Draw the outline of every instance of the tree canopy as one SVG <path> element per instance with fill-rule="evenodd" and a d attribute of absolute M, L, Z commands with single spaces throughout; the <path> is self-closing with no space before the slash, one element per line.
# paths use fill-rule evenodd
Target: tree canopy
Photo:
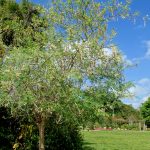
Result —
<path fill-rule="evenodd" d="M 12 115 L 17 116 L 17 115 L 26 116 L 30 119 L 35 121 L 39 129 L 39 149 L 44 150 L 44 132 L 46 120 L 54 111 L 58 116 L 58 122 L 63 121 L 62 116 L 66 115 L 70 119 L 74 119 L 78 121 L 83 112 L 88 111 L 92 108 L 97 113 L 101 113 L 101 106 L 105 103 L 110 103 L 127 95 L 127 90 L 131 83 L 126 83 L 123 74 L 125 67 L 121 53 L 118 49 L 111 41 L 115 33 L 113 29 L 109 35 L 107 26 L 109 21 L 113 21 L 115 17 L 125 18 L 129 16 L 128 10 L 129 2 L 121 3 L 114 0 L 104 3 L 99 3 L 89 0 L 77 1 L 79 0 L 71 1 L 53 1 L 50 9 L 46 10 L 37 5 L 35 6 L 25 1 L 18 3 L 11 1 L 6 1 L 0 1 L 1 7 L 1 20 L 0 25 L 1 29 L 0 33 L 2 46 L 7 48 L 5 50 L 11 46 L 11 51 L 9 50 L 2 58 L 3 62 L 1 65 L 1 94 L 0 101 L 2 106 L 11 108 Z M 6 8 L 7 12 L 3 13 Z"/>

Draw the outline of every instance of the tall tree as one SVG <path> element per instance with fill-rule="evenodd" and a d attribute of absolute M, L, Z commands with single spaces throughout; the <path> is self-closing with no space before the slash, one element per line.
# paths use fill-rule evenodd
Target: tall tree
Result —
<path fill-rule="evenodd" d="M 114 20 L 115 17 L 121 17 L 123 18 L 128 17 L 128 1 L 125 3 L 120 3 L 114 0 L 104 3 L 99 3 L 89 0 L 85 0 L 81 1 L 77 0 L 73 1 L 68 0 L 64 2 L 60 0 L 53 2 L 48 14 L 44 13 L 44 18 L 48 18 L 48 27 L 41 35 L 40 31 L 37 37 L 37 31 L 32 28 L 32 22 L 30 25 L 30 19 L 26 18 L 21 25 L 23 32 L 23 39 L 20 39 L 20 43 L 29 41 L 27 45 L 23 47 L 17 47 L 17 45 L 13 47 L 13 51 L 10 51 L 3 59 L 3 63 L 1 67 L 1 94 L 0 101 L 2 106 L 10 107 L 12 115 L 26 115 L 30 119 L 35 121 L 39 129 L 39 150 L 45 150 L 44 141 L 45 124 L 49 116 L 54 112 L 59 113 L 58 121 L 61 121 L 61 115 L 67 115 L 71 119 L 78 119 L 80 115 L 84 110 L 84 105 L 91 107 L 95 105 L 90 105 L 102 100 L 103 96 L 106 96 L 108 101 L 109 94 L 110 95 L 116 98 L 124 95 L 129 85 L 124 82 L 123 74 L 124 66 L 121 54 L 115 46 L 109 41 L 114 35 L 114 30 L 108 37 L 107 26 L 109 21 Z M 88 91 L 89 95 L 94 95 L 95 91 L 97 92 L 99 88 L 104 89 L 100 98 L 96 100 L 91 96 L 86 96 L 85 91 Z M 37 40 L 28 37 L 27 30 L 30 36 L 33 33 Z M 17 30 L 21 28 L 16 23 L 13 27 Z M 88 88 L 84 89 L 85 83 L 89 81 Z M 23 16 L 26 16 L 24 11 Z M 44 40 L 41 40 L 44 35 Z M 98 113 L 100 108 L 98 107 Z"/>

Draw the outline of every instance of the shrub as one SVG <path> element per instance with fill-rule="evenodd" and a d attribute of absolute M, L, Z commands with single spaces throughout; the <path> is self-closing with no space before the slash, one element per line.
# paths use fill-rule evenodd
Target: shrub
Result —
<path fill-rule="evenodd" d="M 124 124 L 120 127 L 123 129 L 132 130 L 139 130 L 139 128 L 137 124 Z"/>
<path fill-rule="evenodd" d="M 12 147 L 14 143 L 16 138 L 17 138 L 19 131 L 19 127 L 20 127 L 18 119 L 11 117 L 9 109 L 8 109 L 4 107 L 0 107 L 0 150 L 5 150 L 12 149 Z"/>
<path fill-rule="evenodd" d="M 82 150 L 83 143 L 83 139 L 80 132 L 79 127 L 76 123 L 68 121 L 65 121 L 61 124 L 57 124 L 55 120 L 55 118 L 51 117 L 47 126 L 46 133 L 46 150 Z"/>
<path fill-rule="evenodd" d="M 13 145 L 17 150 L 38 150 L 38 131 L 37 126 L 33 123 L 35 122 L 29 122 L 25 119 L 21 120 L 10 117 L 10 112 L 5 109 L 7 108 L 0 108 L 1 112 L 0 113 L 0 146 L 1 144 L 0 150 L 5 150 L 12 149 Z M 55 115 L 49 119 L 47 125 L 46 123 L 46 127 L 45 136 L 46 134 L 45 141 L 45 149 L 48 150 L 82 150 L 83 143 L 83 139 L 81 135 L 79 127 L 75 122 L 71 122 L 70 120 L 66 121 L 64 117 L 63 122 L 64 123 L 58 124 L 56 121 Z"/>

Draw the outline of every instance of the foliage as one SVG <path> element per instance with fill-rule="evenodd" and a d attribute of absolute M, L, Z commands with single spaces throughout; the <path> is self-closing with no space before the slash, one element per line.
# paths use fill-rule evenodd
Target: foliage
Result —
<path fill-rule="evenodd" d="M 137 123 L 135 124 L 123 124 L 121 127 L 121 129 L 128 130 L 139 130 L 139 124 Z"/>
<path fill-rule="evenodd" d="M 35 41 L 38 44 L 43 44 L 44 36 L 43 34 L 43 37 L 41 36 L 43 31 L 47 28 L 47 22 L 44 14 L 44 10 L 41 6 L 35 5 L 31 3 L 27 0 L 23 0 L 19 3 L 13 0 L 0 0 L 0 19 L 1 17 L 0 26 L 0 40 L 3 44 L 3 45 L 16 47 L 21 46 L 27 46 L 31 41 Z"/>
<path fill-rule="evenodd" d="M 114 116 L 118 118 L 123 118 L 121 119 L 127 120 L 125 121 L 130 123 L 137 122 L 142 118 L 140 118 L 140 114 L 139 110 L 136 109 L 131 105 L 124 104 L 124 103 L 120 101 L 120 102 L 118 101 L 114 107 Z"/>
<path fill-rule="evenodd" d="M 34 149 L 34 150 L 38 149 L 38 129 L 34 123 L 35 122 L 28 122 L 27 119 L 23 119 L 23 120 L 20 118 L 16 120 L 16 119 L 11 117 L 11 116 L 6 116 L 6 111 L 9 115 L 11 113 L 7 112 L 5 108 L 1 108 L 1 115 L 3 115 L 0 119 L 1 123 L 0 126 L 1 128 L 0 133 L 1 145 L 0 149 L 5 150 L 15 148 L 18 150 L 29 150 Z M 45 143 L 46 147 L 44 147 L 48 150 L 52 149 L 53 150 L 65 150 L 67 149 L 82 150 L 83 140 L 82 136 L 80 133 L 78 125 L 74 122 L 72 122 L 68 121 L 64 118 L 62 123 L 58 123 L 56 119 L 57 118 L 55 115 L 51 115 L 53 116 L 48 120 L 46 127 L 47 125 L 45 136 Z M 10 117 L 12 118 L 8 119 Z"/>
<path fill-rule="evenodd" d="M 10 113 L 10 110 L 5 108 L 6 107 L 1 107 L 0 110 L 0 143 L 1 147 L 0 145 L 0 150 L 3 150 L 12 149 L 12 147 L 19 134 L 20 130 L 20 123 L 18 119 L 17 118 L 13 118 Z"/>
<path fill-rule="evenodd" d="M 121 101 L 119 100 L 117 101 L 111 105 L 104 104 L 102 105 L 103 107 L 101 108 L 105 109 L 105 112 L 102 116 L 102 112 L 100 116 L 98 116 L 98 115 L 94 117 L 94 113 L 92 119 L 89 118 L 89 122 L 86 122 L 86 127 L 89 127 L 90 129 L 94 129 L 95 124 L 99 123 L 97 127 L 104 127 L 121 128 L 123 126 L 128 126 L 128 124 L 131 125 L 131 129 L 133 124 L 134 127 L 134 125 L 137 126 L 136 124 L 141 120 L 140 111 L 134 108 L 130 105 L 125 104 Z"/>
<path fill-rule="evenodd" d="M 141 114 L 144 120 L 146 121 L 146 124 L 149 128 L 150 126 L 150 98 L 148 98 L 147 101 L 144 102 L 140 108 Z"/>
<path fill-rule="evenodd" d="M 65 150 L 69 149 L 74 150 L 82 150 L 83 140 L 82 136 L 79 130 L 79 126 L 74 122 L 68 121 L 64 118 L 63 122 L 59 124 L 55 118 L 55 114 L 53 117 L 52 116 L 48 122 L 48 123 L 46 131 L 46 149 L 49 150 Z"/>
<path fill-rule="evenodd" d="M 136 109 L 131 106 L 132 105 L 122 104 L 120 111 L 120 115 L 130 123 L 131 122 L 135 122 L 141 119 L 140 116 L 140 112 Z"/>
<path fill-rule="evenodd" d="M 45 133 L 45 149 L 48 150 L 64 150 L 68 149 L 77 150 L 82 150 L 83 140 L 83 139 L 80 133 L 78 125 L 74 122 L 69 121 L 68 123 L 64 117 L 63 122 L 59 123 L 58 123 L 56 119 L 55 112 L 49 119 L 47 122 L 46 127 L 47 127 Z M 38 149 L 38 128 L 33 124 L 35 123 L 28 123 L 23 126 L 19 136 L 23 135 L 22 136 L 22 140 L 17 142 L 19 146 L 17 147 L 22 150 L 24 149 L 27 150 L 34 149 Z"/>
<path fill-rule="evenodd" d="M 121 54 L 117 48 L 110 42 L 114 35 L 114 31 L 108 35 L 107 30 L 108 22 L 114 20 L 114 17 L 118 17 L 125 18 L 129 16 L 128 11 L 129 2 L 115 4 L 118 1 L 108 1 L 111 3 L 98 3 L 90 0 L 78 1 L 79 0 L 71 1 L 53 1 L 53 2 L 48 14 L 42 7 L 32 5 L 32 4 L 25 0 L 20 3 L 19 4 L 13 1 L 1 1 L 1 8 L 0 12 L 2 20 L 0 24 L 1 41 L 4 46 L 11 48 L 12 51 L 5 52 L 1 66 L 0 74 L 1 82 L 0 90 L 1 94 L 0 101 L 2 106 L 10 108 L 13 116 L 27 117 L 29 121 L 36 123 L 39 129 L 39 149 L 44 150 L 44 130 L 49 117 L 55 112 L 58 114 L 59 122 L 61 122 L 64 116 L 70 120 L 80 122 L 87 119 L 90 113 L 90 119 L 105 113 L 103 109 L 103 104 L 106 103 L 111 104 L 111 103 L 128 94 L 127 90 L 130 84 L 125 82 L 123 71 L 125 67 Z M 84 88 L 87 81 L 92 85 L 87 88 Z M 107 54 L 106 48 L 110 50 L 112 54 Z M 9 11 L 4 12 L 5 9 Z"/>

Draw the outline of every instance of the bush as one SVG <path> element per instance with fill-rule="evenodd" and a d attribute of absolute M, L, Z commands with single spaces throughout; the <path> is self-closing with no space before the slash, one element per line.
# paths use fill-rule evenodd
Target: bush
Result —
<path fill-rule="evenodd" d="M 121 127 L 121 129 L 134 130 L 139 130 L 139 128 L 137 124 L 130 124 L 132 125 L 128 124 L 123 124 Z"/>
<path fill-rule="evenodd" d="M 5 150 L 12 149 L 13 145 L 18 150 L 38 150 L 38 131 L 37 126 L 33 123 L 35 122 L 28 122 L 27 119 L 22 120 L 16 119 L 9 116 L 11 116 L 9 111 L 8 111 L 4 108 L 0 108 L 1 112 L 0 113 L 0 141 L 1 145 L 0 150 Z M 74 122 L 68 121 L 70 120 L 66 121 L 64 117 L 63 123 L 59 124 L 56 122 L 55 116 L 54 116 L 49 119 L 49 120 L 46 126 L 45 137 L 45 149 L 48 150 L 82 150 L 83 143 L 83 139 L 80 132 L 79 126 Z"/>
<path fill-rule="evenodd" d="M 17 137 L 19 133 L 20 125 L 18 119 L 11 117 L 10 112 L 10 110 L 4 107 L 0 107 L 0 150 L 5 150 L 12 149 L 13 144 L 14 144 Z"/>
<path fill-rule="evenodd" d="M 66 121 L 61 124 L 56 124 L 55 117 L 53 118 L 54 117 L 50 118 L 49 123 L 47 126 L 46 133 L 46 150 L 82 150 L 83 143 L 83 139 L 80 132 L 79 127 L 76 123 L 68 121 Z"/>

